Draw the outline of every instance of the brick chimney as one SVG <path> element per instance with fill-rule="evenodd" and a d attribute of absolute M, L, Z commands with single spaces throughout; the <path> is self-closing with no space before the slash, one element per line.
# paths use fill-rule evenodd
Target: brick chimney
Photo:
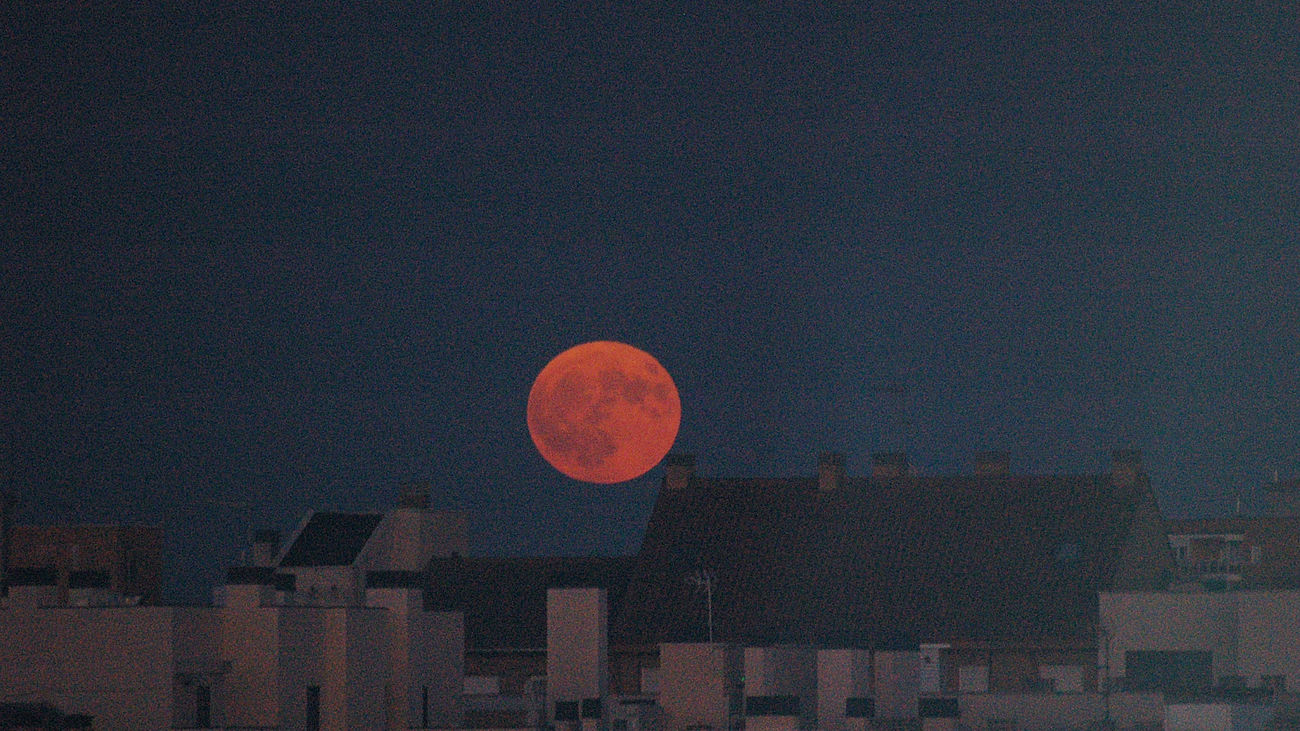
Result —
<path fill-rule="evenodd" d="M 1144 474 L 1144 469 L 1140 450 L 1134 449 L 1117 449 L 1112 452 L 1112 469 L 1111 474 L 1113 483 L 1118 486 L 1133 486 L 1137 484 L 1138 478 Z"/>
<path fill-rule="evenodd" d="M 666 489 L 682 489 L 688 487 L 694 476 L 696 459 L 694 454 L 669 454 L 666 459 L 666 471 L 664 485 Z"/>
<path fill-rule="evenodd" d="M 906 452 L 879 452 L 872 455 L 872 470 L 871 474 L 873 479 L 885 479 L 905 477 L 910 474 L 910 466 Z"/>
<path fill-rule="evenodd" d="M 818 487 L 820 491 L 832 491 L 842 488 L 845 476 L 845 458 L 842 453 L 834 452 L 825 452 L 820 455 L 818 466 Z"/>
<path fill-rule="evenodd" d="M 982 451 L 975 454 L 974 474 L 982 476 L 995 475 L 1010 475 L 1010 453 L 1005 451 Z"/>

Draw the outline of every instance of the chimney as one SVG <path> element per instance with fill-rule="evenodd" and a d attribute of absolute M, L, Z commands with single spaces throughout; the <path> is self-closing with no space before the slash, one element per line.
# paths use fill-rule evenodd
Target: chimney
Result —
<path fill-rule="evenodd" d="M 886 479 L 904 477 L 910 475 L 910 466 L 906 452 L 879 452 L 872 455 L 872 470 L 871 474 L 873 479 Z"/>
<path fill-rule="evenodd" d="M 666 459 L 666 472 L 664 484 L 666 489 L 682 489 L 688 487 L 693 479 L 695 470 L 695 454 L 670 454 Z"/>
<path fill-rule="evenodd" d="M 1117 449 L 1112 452 L 1112 483 L 1118 486 L 1136 486 L 1138 479 L 1144 472 L 1140 450 L 1132 449 Z"/>
<path fill-rule="evenodd" d="M 833 491 L 842 487 L 845 475 L 845 458 L 842 453 L 834 452 L 825 452 L 820 455 L 818 466 L 818 490 L 823 491 Z"/>
<path fill-rule="evenodd" d="M 250 562 L 252 566 L 261 567 L 274 566 L 279 551 L 280 541 L 280 532 L 273 529 L 259 529 L 254 531 L 251 549 Z"/>
<path fill-rule="evenodd" d="M 403 486 L 397 504 L 397 508 L 428 510 L 430 505 L 430 486 L 426 483 L 415 483 Z"/>
<path fill-rule="evenodd" d="M 998 475 L 1010 475 L 1010 453 L 1005 451 L 983 451 L 976 453 L 975 458 L 974 473 L 979 476 Z"/>

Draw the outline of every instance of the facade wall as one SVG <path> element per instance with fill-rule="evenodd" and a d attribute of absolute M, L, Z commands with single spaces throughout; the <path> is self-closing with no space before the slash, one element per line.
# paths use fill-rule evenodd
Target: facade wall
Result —
<path fill-rule="evenodd" d="M 340 690 L 345 713 L 341 725 L 322 724 L 322 729 L 337 729 L 341 731 L 352 729 L 405 728 L 404 719 L 388 718 L 386 700 L 392 681 L 389 664 L 390 652 L 385 610 L 365 607 L 351 607 L 325 610 L 333 617 L 341 619 L 344 634 L 339 644 L 321 649 L 328 654 L 339 654 L 344 657 L 345 669 Z"/>
<path fill-rule="evenodd" d="M 728 728 L 734 699 L 739 701 L 743 656 L 738 647 L 721 643 L 667 643 L 660 645 L 660 687 L 659 702 L 663 709 L 665 729 L 675 731 L 693 726 L 707 726 L 719 729 Z"/>
<path fill-rule="evenodd" d="M 1105 665 L 1108 646 L 1111 678 L 1126 676 L 1125 653 L 1129 651 L 1208 651 L 1212 653 L 1213 676 L 1216 681 L 1226 676 L 1241 676 L 1249 686 L 1259 686 L 1264 675 L 1285 676 L 1288 685 L 1300 681 L 1300 591 L 1237 591 L 1220 593 L 1198 592 L 1181 593 L 1167 592 L 1103 593 L 1099 597 L 1100 616 L 1107 640 L 1099 650 L 1099 663 Z"/>
<path fill-rule="evenodd" d="M 556 701 L 579 701 L 607 696 L 608 689 L 607 603 L 604 589 L 583 588 L 579 589 L 548 589 L 547 596 L 547 690 L 549 711 L 553 715 Z"/>
<path fill-rule="evenodd" d="M 197 720 L 199 687 L 208 688 L 210 721 L 224 726 L 225 682 L 228 674 L 221 658 L 220 643 L 220 616 L 210 608 L 192 607 L 173 608 L 172 634 L 170 641 L 174 650 L 176 676 L 173 685 L 173 721 L 181 727 L 193 727 Z"/>
<path fill-rule="evenodd" d="M 1145 728 L 1160 728 L 1163 721 L 1164 708 L 1163 697 L 1157 693 L 1115 693 L 1107 700 L 1103 695 L 1095 693 L 1061 694 L 1044 693 L 996 693 L 992 694 L 963 694 L 959 699 L 961 725 L 970 728 L 988 728 L 995 722 L 1010 722 L 1013 728 L 1023 731 L 1096 728 L 1096 724 L 1106 717 L 1108 703 L 1110 717 L 1120 729 Z"/>
<path fill-rule="evenodd" d="M 59 602 L 67 602 L 68 573 L 83 570 L 103 571 L 109 575 L 111 591 L 121 596 L 140 596 L 145 604 L 156 604 L 161 598 L 163 533 L 161 528 L 141 526 L 93 525 L 57 525 L 53 526 L 14 526 L 11 535 L 11 567 L 16 568 L 32 568 L 53 567 L 58 570 Z"/>
<path fill-rule="evenodd" d="M 282 573 L 294 574 L 295 578 L 294 600 L 297 604 L 317 606 L 354 606 L 364 603 L 364 590 L 363 575 L 360 569 L 350 566 L 331 566 L 323 567 L 313 566 L 311 567 L 287 567 L 279 569 Z"/>
<path fill-rule="evenodd" d="M 909 651 L 877 651 L 874 660 L 874 683 L 876 703 L 876 717 L 883 719 L 913 719 L 918 717 L 918 701 L 920 684 L 921 656 L 919 652 Z"/>
<path fill-rule="evenodd" d="M 0 649 L 0 699 L 8 701 L 39 701 L 53 704 L 65 712 L 93 715 L 96 729 L 129 731 L 145 728 L 169 728 L 173 725 L 174 677 L 175 660 L 171 643 L 173 609 L 161 607 L 59 607 L 36 609 L 7 609 L 0 611 L 0 630 L 4 636 Z"/>
<path fill-rule="evenodd" d="M 237 726 L 274 726 L 280 722 L 281 699 L 277 691 L 281 686 L 280 660 L 282 639 L 279 613 L 272 609 L 242 606 L 216 609 L 220 617 L 220 657 L 231 665 L 219 698 L 226 724 Z"/>
<path fill-rule="evenodd" d="M 324 717 L 325 658 L 319 648 L 326 641 L 322 611 L 312 608 L 287 607 L 277 611 L 268 607 L 267 612 L 276 612 L 279 636 L 276 656 L 272 669 L 276 684 L 266 692 L 273 695 L 278 711 L 272 723 L 277 721 L 284 728 L 304 728 L 308 702 L 308 687 L 321 688 L 321 717 L 323 729 Z"/>
<path fill-rule="evenodd" d="M 836 649 L 817 651 L 817 715 L 819 728 L 825 731 L 842 731 L 845 727 L 846 700 L 851 697 L 868 697 L 872 696 L 871 677 L 871 658 L 869 650 Z"/>
<path fill-rule="evenodd" d="M 468 549 L 468 520 L 464 513 L 449 511 L 433 511 L 421 508 L 398 507 L 386 512 L 354 564 L 363 569 L 423 571 L 434 556 L 464 555 Z"/>
<path fill-rule="evenodd" d="M 1237 674 L 1243 676 L 1248 684 L 1254 686 L 1262 683 L 1263 676 L 1284 676 L 1288 688 L 1300 688 L 1300 591 L 1280 592 L 1250 592 L 1240 597 L 1237 602 L 1238 643 L 1237 652 Z"/>
<path fill-rule="evenodd" d="M 746 697 L 765 696 L 793 696 L 799 699 L 799 716 L 793 719 L 798 726 L 814 722 L 817 706 L 817 653 L 813 647 L 800 645 L 778 645 L 767 647 L 752 647 L 744 649 L 744 692 Z M 746 719 L 747 726 L 751 721 L 758 721 L 758 717 L 750 714 Z M 767 720 L 767 725 L 784 723 L 774 720 Z M 746 712 L 752 714 L 752 708 Z"/>

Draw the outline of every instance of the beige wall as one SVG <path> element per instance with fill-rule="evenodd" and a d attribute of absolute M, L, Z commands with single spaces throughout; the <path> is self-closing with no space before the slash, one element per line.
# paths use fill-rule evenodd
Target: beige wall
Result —
<path fill-rule="evenodd" d="M 845 701 L 851 697 L 868 697 L 872 694 L 870 677 L 871 671 L 870 651 L 852 649 L 818 650 L 817 657 L 817 708 L 818 726 L 825 731 L 839 731 L 845 728 Z"/>
<path fill-rule="evenodd" d="M 1229 675 L 1243 675 L 1248 685 L 1258 686 L 1261 675 L 1285 675 L 1290 688 L 1300 681 L 1300 590 L 1278 591 L 1188 592 L 1184 593 L 1162 592 L 1102 593 L 1098 599 L 1102 626 L 1109 638 L 1111 678 L 1126 676 L 1125 652 L 1132 650 L 1196 650 L 1212 652 L 1214 679 Z M 1099 648 L 1099 664 L 1105 664 L 1105 645 Z"/>
<path fill-rule="evenodd" d="M 605 590 L 592 588 L 549 589 L 547 593 L 547 686 L 548 712 L 553 718 L 556 701 L 578 701 L 591 698 L 603 698 L 607 693 L 608 681 L 607 610 Z"/>
<path fill-rule="evenodd" d="M 226 724 L 236 726 L 273 726 L 280 722 L 281 699 L 278 693 L 281 676 L 279 669 L 281 637 L 280 614 L 275 609 L 241 606 L 229 606 L 218 609 L 221 624 L 220 637 L 220 651 L 222 659 L 230 663 L 230 672 L 225 680 L 219 700 Z"/>
<path fill-rule="evenodd" d="M 960 698 L 960 721 L 964 726 L 972 728 L 985 728 L 990 720 L 1015 721 L 1015 728 L 1025 730 L 1062 728 L 1066 721 L 1070 727 L 1085 728 L 1105 717 L 1106 699 L 1099 693 L 1004 693 L 984 694 L 963 694 Z M 1163 697 L 1157 693 L 1113 693 L 1110 698 L 1110 715 L 1120 729 L 1136 727 L 1159 728 L 1163 718 Z"/>
<path fill-rule="evenodd" d="M 468 519 L 464 513 L 449 511 L 437 511 L 408 507 L 398 507 L 386 512 L 358 557 L 357 567 L 369 570 L 392 570 L 423 571 L 431 558 L 438 556 L 465 555 L 468 549 Z"/>
<path fill-rule="evenodd" d="M 874 658 L 874 683 L 876 703 L 876 717 L 884 719 L 917 718 L 918 713 L 918 703 L 921 661 L 920 653 L 913 651 L 877 651 Z"/>
<path fill-rule="evenodd" d="M 169 728 L 173 725 L 174 657 L 172 646 L 174 609 L 160 607 L 102 608 L 60 607 L 37 609 L 0 609 L 0 701 L 46 701 L 66 712 L 94 715 L 96 729 L 129 731 L 146 728 Z"/>
<path fill-rule="evenodd" d="M 665 727 L 668 731 L 675 731 L 697 724 L 727 729 L 731 694 L 739 689 L 743 657 L 738 647 L 721 643 L 667 643 L 660 645 L 660 686 L 659 703 L 663 707 Z"/>
<path fill-rule="evenodd" d="M 792 695 L 799 698 L 801 722 L 806 725 L 815 721 L 817 706 L 817 653 L 814 647 L 803 645 L 776 645 L 764 647 L 749 647 L 744 650 L 744 692 L 747 697 L 759 696 Z M 750 716 L 746 718 L 747 726 L 759 721 L 758 717 Z M 768 725 L 782 723 L 770 720 L 761 722 Z"/>

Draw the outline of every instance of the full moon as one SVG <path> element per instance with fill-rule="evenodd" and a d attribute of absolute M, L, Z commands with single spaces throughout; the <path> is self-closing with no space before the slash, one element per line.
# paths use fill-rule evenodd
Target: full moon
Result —
<path fill-rule="evenodd" d="M 606 484 L 627 481 L 643 475 L 661 461 L 671 447 L 678 432 L 681 410 L 679 396 L 672 378 L 654 357 L 632 346 L 612 341 L 597 341 L 578 345 L 559 354 L 542 369 L 530 390 L 526 418 L 532 439 L 543 458 L 563 474 L 581 481 Z"/>

